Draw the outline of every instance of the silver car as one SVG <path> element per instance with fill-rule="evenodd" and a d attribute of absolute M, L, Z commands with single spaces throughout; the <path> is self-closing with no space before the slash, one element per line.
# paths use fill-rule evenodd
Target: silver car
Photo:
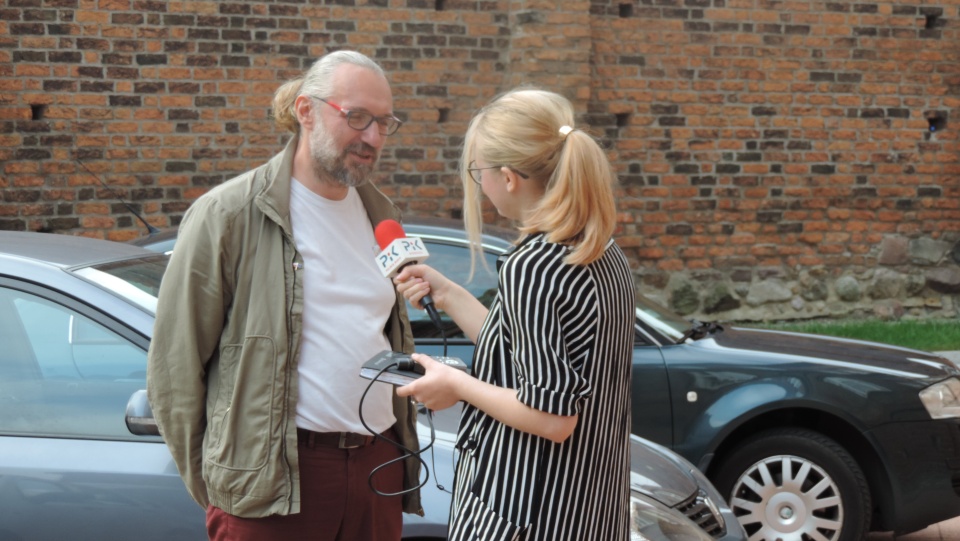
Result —
<path fill-rule="evenodd" d="M 152 330 L 157 291 L 169 256 L 130 245 L 63 235 L 0 232 L 0 540 L 37 541 L 68 539 L 75 541 L 206 539 L 203 511 L 189 498 L 167 450 L 156 432 L 144 394 L 146 355 Z M 636 437 L 633 443 L 632 506 L 633 538 L 654 541 L 735 541 L 745 539 L 743 531 L 711 484 L 688 462 L 664 448 Z M 424 454 L 431 478 L 423 490 L 425 516 L 404 515 L 404 540 L 444 540 L 449 510 L 450 493 L 455 458 L 451 421 L 437 418 L 433 455 Z M 432 435 L 424 423 L 421 443 L 428 444 Z"/>

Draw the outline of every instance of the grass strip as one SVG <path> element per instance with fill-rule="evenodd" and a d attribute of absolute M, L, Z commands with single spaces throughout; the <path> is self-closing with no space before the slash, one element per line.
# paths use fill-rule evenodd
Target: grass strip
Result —
<path fill-rule="evenodd" d="M 890 321 L 868 320 L 842 320 L 836 321 L 816 320 L 818 321 L 743 325 L 747 326 L 816 334 L 872 341 L 927 351 L 949 351 L 960 350 L 960 320 L 910 320 Z"/>

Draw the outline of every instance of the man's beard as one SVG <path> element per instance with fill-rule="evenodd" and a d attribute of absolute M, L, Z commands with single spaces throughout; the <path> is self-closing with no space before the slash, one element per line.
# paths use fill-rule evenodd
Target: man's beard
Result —
<path fill-rule="evenodd" d="M 378 162 L 379 154 L 375 148 L 363 142 L 358 142 L 347 147 L 339 154 L 334 141 L 321 129 L 314 129 L 310 136 L 310 150 L 314 171 L 319 179 L 331 178 L 345 187 L 354 187 L 364 184 L 374 170 Z M 351 152 L 375 156 L 373 162 L 369 164 L 363 164 L 350 167 L 346 166 L 346 157 Z"/>

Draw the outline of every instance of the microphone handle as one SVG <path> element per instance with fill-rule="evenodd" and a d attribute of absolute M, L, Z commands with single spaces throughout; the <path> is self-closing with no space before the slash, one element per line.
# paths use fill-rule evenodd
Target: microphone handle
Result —
<path fill-rule="evenodd" d="M 428 294 L 419 300 L 421 305 L 426 312 L 437 329 L 443 332 L 442 323 L 441 319 L 434 304 L 432 297 Z M 416 261 L 410 261 L 399 267 L 398 272 L 408 265 L 414 265 L 419 263 Z"/>
<path fill-rule="evenodd" d="M 420 303 L 428 314 L 431 320 L 438 329 L 442 331 L 442 323 L 439 315 L 433 301 L 432 297 L 429 294 L 420 299 Z"/>

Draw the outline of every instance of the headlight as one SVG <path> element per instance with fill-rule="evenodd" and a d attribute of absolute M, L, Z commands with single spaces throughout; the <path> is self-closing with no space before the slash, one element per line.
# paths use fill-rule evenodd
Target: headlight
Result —
<path fill-rule="evenodd" d="M 686 517 L 677 511 L 664 506 L 658 502 L 636 492 L 632 492 L 630 503 L 630 541 L 714 541 L 709 535 Z"/>
<path fill-rule="evenodd" d="M 951 378 L 935 384 L 919 392 L 919 396 L 930 416 L 934 419 L 938 419 L 955 418 L 960 417 L 960 380 L 955 378 Z"/>

